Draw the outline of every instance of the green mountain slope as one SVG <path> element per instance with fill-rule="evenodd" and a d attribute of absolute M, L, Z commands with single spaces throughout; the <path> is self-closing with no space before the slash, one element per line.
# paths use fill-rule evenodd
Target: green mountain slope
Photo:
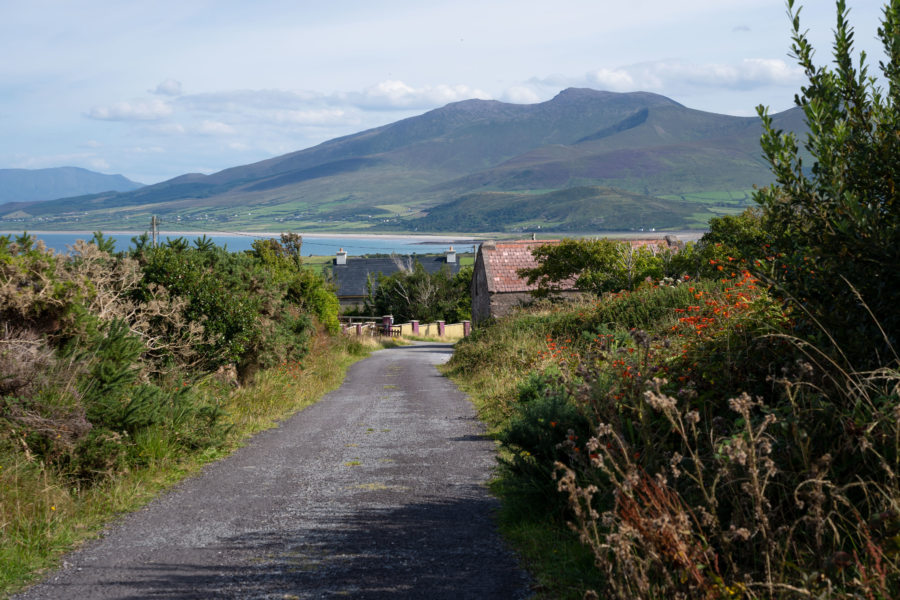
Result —
<path fill-rule="evenodd" d="M 759 153 L 760 120 L 707 113 L 686 108 L 663 96 L 643 92 L 623 94 L 569 88 L 547 102 L 527 106 L 480 100 L 460 102 L 385 126 L 329 141 L 312 148 L 207 175 L 190 174 L 130 192 L 100 194 L 44 203 L 27 211 L 46 228 L 123 226 L 148 220 L 152 213 L 194 228 L 239 229 L 290 229 L 514 230 L 547 218 L 546 226 L 571 228 L 565 210 L 590 210 L 592 226 L 603 229 L 701 226 L 712 214 L 741 210 L 753 185 L 765 185 L 771 176 Z M 787 130 L 803 129 L 797 109 L 776 116 L 777 124 Z M 19 205 L 0 206 L 0 216 L 23 208 Z M 651 226 L 644 217 L 649 210 L 660 215 Z M 603 207 L 619 206 L 612 213 Z"/>
<path fill-rule="evenodd" d="M 702 227 L 702 212 L 693 202 L 658 199 L 611 188 L 584 186 L 540 194 L 501 192 L 475 192 L 434 208 L 427 216 L 410 221 L 411 228 L 426 231 L 535 231 L 540 230 L 586 232 L 590 231 L 638 229 L 642 230 L 680 228 L 688 226 Z"/>

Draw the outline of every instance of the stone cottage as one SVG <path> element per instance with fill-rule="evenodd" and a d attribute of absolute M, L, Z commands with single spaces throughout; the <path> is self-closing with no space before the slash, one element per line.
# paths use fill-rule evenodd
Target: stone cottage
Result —
<path fill-rule="evenodd" d="M 558 244 L 560 240 L 532 240 L 496 242 L 485 242 L 479 247 L 476 257 L 471 287 L 472 309 L 472 321 L 477 323 L 493 317 L 498 318 L 507 314 L 514 308 L 530 304 L 533 300 L 531 292 L 537 288 L 537 284 L 530 285 L 517 274 L 522 269 L 535 268 L 538 264 L 532 253 L 534 249 L 547 244 Z M 666 248 L 676 250 L 683 246 L 673 235 L 658 239 L 643 239 L 625 240 L 635 247 L 646 246 L 655 250 Z M 576 289 L 573 280 L 564 284 L 555 295 L 562 298 L 575 299 L 583 297 L 583 293 Z"/>
<path fill-rule="evenodd" d="M 519 240 L 521 241 L 487 242 L 480 245 L 476 256 L 471 290 L 472 304 L 472 321 L 477 323 L 493 317 L 498 318 L 507 314 L 514 308 L 530 304 L 533 300 L 531 292 L 537 288 L 536 284 L 530 285 L 518 275 L 520 269 L 535 268 L 538 264 L 531 250 L 547 244 L 558 244 L 560 240 Z M 563 297 L 581 295 L 573 286 L 558 293 Z"/>

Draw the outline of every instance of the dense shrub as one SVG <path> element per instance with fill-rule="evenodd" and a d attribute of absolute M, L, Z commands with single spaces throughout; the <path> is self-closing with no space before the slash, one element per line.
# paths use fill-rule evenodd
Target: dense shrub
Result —
<path fill-rule="evenodd" d="M 668 250 L 654 251 L 645 246 L 635 247 L 626 242 L 617 242 L 607 239 L 566 239 L 557 244 L 547 244 L 534 249 L 533 253 L 539 264 L 535 267 L 521 270 L 520 275 L 531 284 L 538 284 L 533 294 L 538 297 L 550 296 L 574 282 L 578 289 L 599 295 L 605 292 L 616 292 L 622 290 L 631 290 L 644 281 L 680 274 L 671 271 L 673 254 Z"/>
<path fill-rule="evenodd" d="M 671 257 L 670 271 L 680 276 L 687 275 L 695 279 L 700 278 L 719 279 L 725 270 L 727 275 L 735 268 L 751 268 L 759 270 L 767 256 L 771 256 L 771 246 L 762 221 L 762 211 L 757 208 L 751 208 L 738 215 L 728 215 L 710 219 L 708 230 L 697 243 L 691 242 Z"/>
<path fill-rule="evenodd" d="M 434 273 L 427 272 L 420 262 L 416 260 L 408 268 L 402 269 L 388 276 L 380 274 L 376 281 L 370 282 L 368 296 L 365 302 L 364 312 L 371 315 L 393 315 L 396 322 L 406 322 L 414 319 L 424 322 L 433 322 L 439 320 L 450 322 L 458 322 L 471 317 L 470 296 L 469 287 L 472 276 L 472 267 L 464 267 L 455 275 L 451 274 L 448 268 L 443 268 Z"/>
<path fill-rule="evenodd" d="M 487 373 L 522 353 L 521 347 L 486 346 L 489 335 L 514 330 L 520 323 L 530 331 L 551 332 L 557 323 L 581 324 L 583 330 L 537 342 L 546 348 L 527 364 L 538 374 L 558 363 L 558 378 L 529 375 L 523 365 L 518 380 L 528 380 L 528 401 L 485 413 L 500 417 L 500 432 L 515 420 L 519 431 L 527 403 L 564 397 L 579 413 L 590 416 L 592 436 L 565 440 L 553 452 L 567 451 L 556 463 L 557 484 L 569 503 L 568 523 L 591 550 L 604 579 L 598 596 L 612 598 L 900 598 L 900 375 L 896 350 L 898 316 L 897 235 L 898 100 L 900 96 L 900 1 L 889 2 L 880 33 L 888 58 L 880 67 L 887 90 L 851 61 L 852 39 L 845 3 L 838 1 L 834 70 L 815 66 L 793 2 L 788 2 L 794 30 L 794 51 L 810 82 L 798 97 L 811 131 L 806 146 L 815 163 L 803 165 L 795 137 L 774 131 L 764 111 L 763 146 L 777 183 L 755 195 L 761 210 L 714 220 L 704 238 L 670 261 L 690 277 L 685 283 L 601 296 L 596 306 L 518 315 L 462 342 L 450 368 L 480 358 L 479 370 Z M 537 477 L 540 469 L 508 469 L 503 477 Z M 520 446 L 503 438 L 511 453 Z M 560 271 L 559 281 L 579 271 Z"/>
<path fill-rule="evenodd" d="M 793 51 L 808 80 L 795 101 L 803 110 L 810 133 L 803 145 L 813 159 L 811 166 L 803 163 L 796 136 L 773 129 L 772 120 L 762 106 L 759 111 L 765 125 L 762 147 L 777 183 L 754 194 L 763 209 L 763 222 L 771 243 L 770 255 L 778 260 L 773 275 L 785 296 L 802 307 L 807 335 L 827 329 L 842 353 L 855 368 L 866 368 L 894 358 L 900 335 L 900 273 L 894 266 L 900 263 L 900 192 L 896 184 L 900 175 L 900 25 L 900 3 L 893 0 L 884 8 L 884 19 L 878 32 L 886 57 L 880 64 L 880 79 L 871 76 L 863 56 L 854 61 L 854 33 L 848 22 L 848 10 L 843 0 L 837 2 L 833 68 L 814 64 L 812 47 L 800 24 L 799 12 L 789 0 L 793 27 Z"/>
<path fill-rule="evenodd" d="M 113 241 L 96 232 L 91 243 L 78 242 L 69 256 L 57 255 L 26 235 L 0 240 L 0 451 L 25 454 L 26 461 L 38 461 L 72 482 L 90 484 L 142 464 L 163 454 L 186 452 L 218 445 L 224 439 L 223 412 L 215 396 L 198 392 L 193 384 L 221 367 L 235 367 L 245 382 L 258 370 L 288 363 L 297 365 L 306 352 L 317 321 L 332 330 L 336 328 L 337 302 L 321 277 L 301 268 L 299 235 L 259 242 L 250 253 L 228 253 L 201 237 L 192 244 L 180 237 L 155 248 L 145 238 L 136 238 L 133 250 L 114 254 Z"/>
<path fill-rule="evenodd" d="M 556 491 L 551 477 L 554 463 L 560 461 L 568 463 L 568 449 L 561 445 L 566 441 L 588 440 L 591 432 L 590 421 L 575 402 L 562 374 L 552 366 L 545 371 L 532 373 L 520 386 L 517 402 L 510 417 L 496 438 L 510 450 L 502 461 L 514 476 L 513 481 L 535 511 L 553 510 L 559 513 L 565 506 L 565 500 Z"/>

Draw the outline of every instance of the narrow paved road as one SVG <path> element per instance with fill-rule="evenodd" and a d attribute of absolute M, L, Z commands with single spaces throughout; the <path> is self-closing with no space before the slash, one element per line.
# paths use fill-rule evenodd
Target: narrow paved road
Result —
<path fill-rule="evenodd" d="M 268 598 L 280 600 L 314 598 L 527 598 L 528 580 L 495 532 L 490 515 L 496 504 L 483 486 L 493 466 L 493 443 L 479 436 L 480 425 L 464 395 L 434 368 L 453 352 L 449 345 L 425 344 L 380 351 L 353 366 L 341 388 L 273 430 L 257 435 L 249 445 L 112 527 L 103 537 L 68 557 L 62 569 L 18 597 L 22 599 Z"/>

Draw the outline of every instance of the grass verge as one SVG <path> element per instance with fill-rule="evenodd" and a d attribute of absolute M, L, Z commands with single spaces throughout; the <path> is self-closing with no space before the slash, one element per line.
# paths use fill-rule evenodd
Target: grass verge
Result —
<path fill-rule="evenodd" d="M 476 328 L 466 350 L 467 355 L 465 361 L 453 361 L 440 369 L 466 392 L 492 437 L 506 426 L 513 411 L 520 385 L 529 372 L 547 365 L 540 343 L 547 335 L 558 335 L 572 328 L 570 321 L 580 310 L 552 310 L 522 313 L 515 322 L 500 323 L 488 330 Z M 534 598 L 541 600 L 581 600 L 585 589 L 598 587 L 598 575 L 591 552 L 579 542 L 576 534 L 560 526 L 559 517 L 536 511 L 521 499 L 516 479 L 501 467 L 490 485 L 492 493 L 502 501 L 496 520 L 501 533 L 514 549 L 533 578 Z M 500 447 L 501 458 L 508 458 L 506 448 Z"/>
<path fill-rule="evenodd" d="M 231 429 L 224 444 L 187 457 L 174 457 L 162 435 L 159 440 L 143 439 L 139 441 L 147 456 L 144 466 L 127 471 L 93 487 L 73 487 L 27 452 L 0 454 L 0 597 L 6 597 L 38 579 L 59 562 L 63 554 L 94 536 L 117 515 L 135 510 L 175 483 L 197 472 L 203 465 L 228 455 L 255 433 L 273 427 L 280 421 L 312 404 L 343 381 L 347 367 L 382 345 L 375 341 L 359 341 L 319 336 L 303 364 L 287 364 L 258 374 L 253 385 L 233 390 L 229 384 L 211 378 L 199 385 L 204 393 L 220 396 Z"/>

